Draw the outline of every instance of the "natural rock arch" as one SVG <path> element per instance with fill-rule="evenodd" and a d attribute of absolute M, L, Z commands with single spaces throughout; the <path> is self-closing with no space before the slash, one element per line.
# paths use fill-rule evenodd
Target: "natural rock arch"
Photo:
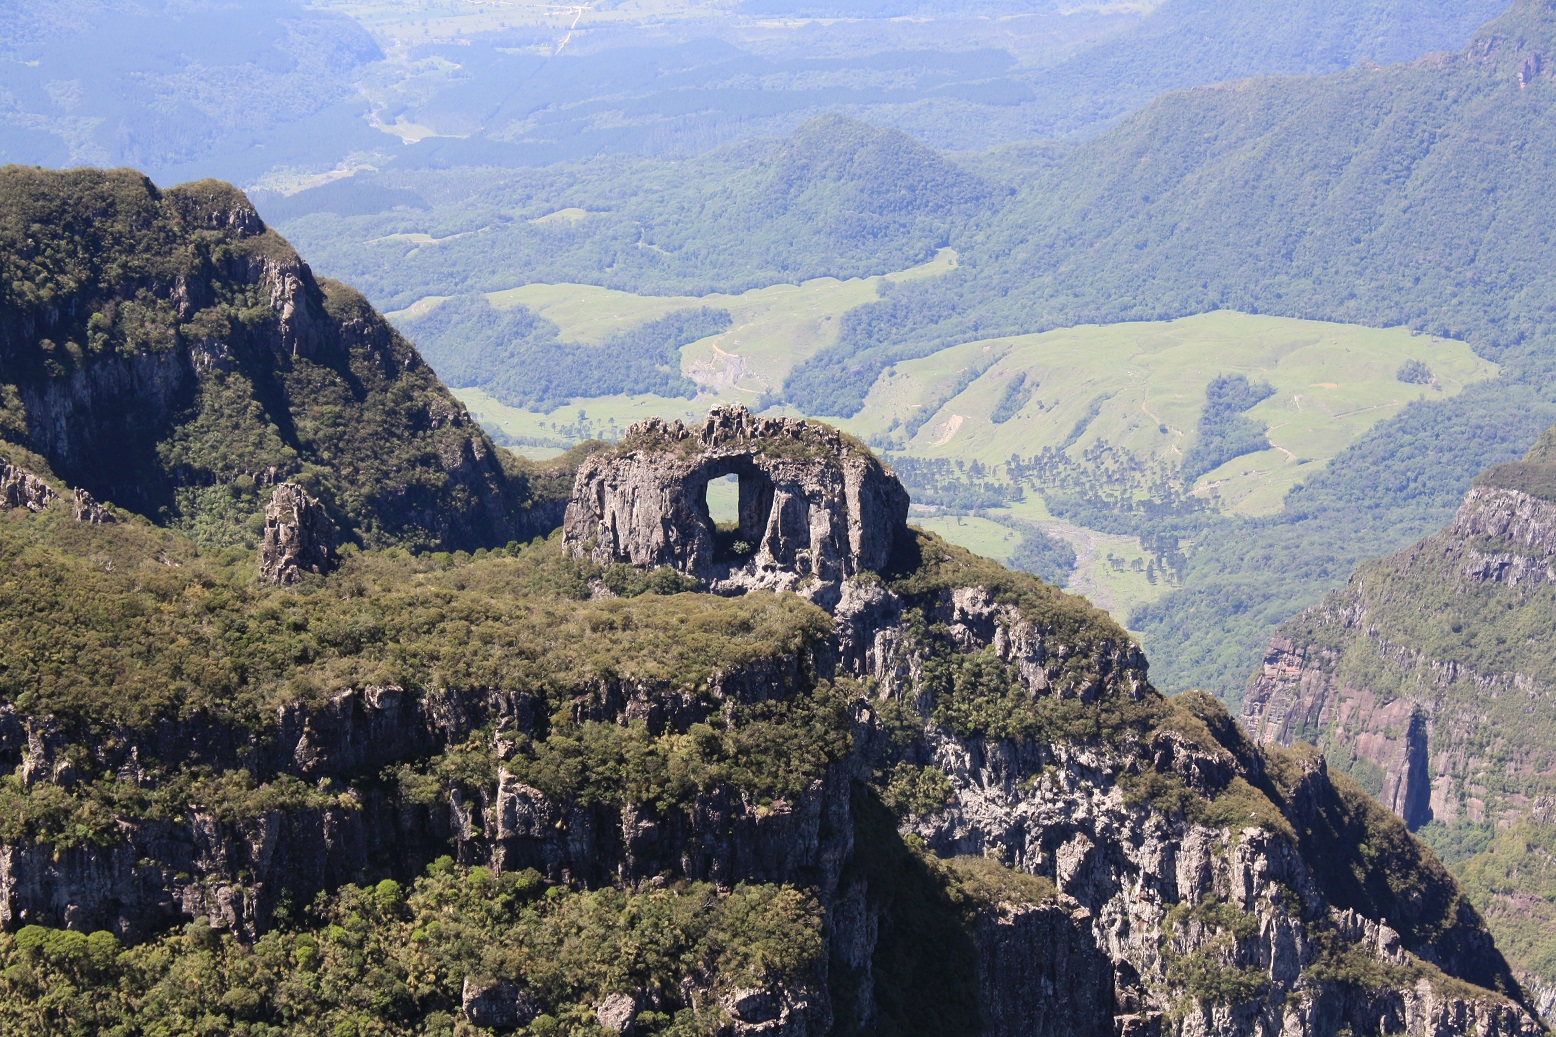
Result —
<path fill-rule="evenodd" d="M 564 540 L 572 552 L 604 564 L 623 562 L 646 568 L 669 566 L 726 593 L 757 588 L 797 590 L 816 596 L 828 597 L 841 582 L 886 565 L 899 536 L 905 536 L 908 496 L 894 475 L 861 443 L 828 426 L 804 420 L 754 417 L 745 407 L 717 407 L 699 427 L 653 419 L 633 425 L 620 445 L 590 457 L 580 468 L 564 523 Z M 738 519 L 735 530 L 717 530 L 705 499 L 709 482 L 730 475 L 740 479 Z"/>

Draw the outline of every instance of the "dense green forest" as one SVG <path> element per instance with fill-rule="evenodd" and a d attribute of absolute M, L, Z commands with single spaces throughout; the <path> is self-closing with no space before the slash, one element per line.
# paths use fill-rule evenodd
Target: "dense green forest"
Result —
<path fill-rule="evenodd" d="M 576 397 L 647 393 L 665 397 L 696 396 L 697 386 L 681 374 L 680 349 L 693 341 L 727 330 L 732 320 L 727 311 L 704 308 L 680 310 L 616 334 L 597 344 L 571 344 L 560 341 L 556 325 L 519 306 L 503 311 L 495 310 L 484 295 L 448 299 L 420 317 L 403 319 L 401 325 L 447 384 L 455 388 L 479 387 L 504 404 L 548 412 Z"/>
<path fill-rule="evenodd" d="M 533 282 L 594 284 L 651 294 L 730 292 L 823 276 L 856 277 L 903 269 L 933 257 L 952 227 L 964 226 L 1006 194 L 910 137 L 837 115 L 811 120 L 784 139 L 750 143 L 677 164 L 610 158 L 583 166 L 513 171 L 482 169 L 377 176 L 371 183 L 318 188 L 320 211 L 284 218 L 313 202 L 311 191 L 286 199 L 255 198 L 261 212 L 281 221 L 289 238 L 333 275 L 358 287 L 386 309 L 402 308 L 423 297 L 503 290 Z M 403 192 L 390 198 L 415 203 L 381 214 L 382 189 Z"/>
<path fill-rule="evenodd" d="M 1274 388 L 1266 383 L 1252 384 L 1244 375 L 1220 376 L 1207 386 L 1206 402 L 1198 421 L 1194 441 L 1184 455 L 1180 468 L 1182 480 L 1191 482 L 1232 459 L 1269 448 L 1266 426 L 1246 416 L 1244 412 L 1275 393 Z"/>

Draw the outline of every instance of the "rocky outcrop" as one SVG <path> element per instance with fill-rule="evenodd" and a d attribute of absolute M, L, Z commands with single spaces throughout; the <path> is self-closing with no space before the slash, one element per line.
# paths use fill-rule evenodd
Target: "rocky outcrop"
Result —
<path fill-rule="evenodd" d="M 865 447 L 828 426 L 792 418 L 756 418 L 742 406 L 716 408 L 699 427 L 650 419 L 630 427 L 620 447 L 594 455 L 580 467 L 564 522 L 565 541 L 574 554 L 604 564 L 623 562 L 646 568 L 668 566 L 701 580 L 718 593 L 735 593 L 752 589 L 795 590 L 826 604 L 834 604 L 842 582 L 885 566 L 898 539 L 906 534 L 907 496 L 900 483 Z M 720 531 L 710 516 L 705 492 L 710 481 L 730 474 L 740 478 L 737 528 Z"/>
<path fill-rule="evenodd" d="M 864 449 L 827 427 L 720 410 L 700 427 L 642 423 L 622 447 L 583 464 L 562 542 L 425 572 L 431 589 L 415 611 L 428 639 L 392 646 L 418 683 L 307 690 L 384 660 L 330 652 L 362 625 L 331 622 L 330 592 L 282 618 L 273 590 L 236 586 L 234 637 L 285 621 L 289 649 L 316 661 L 285 669 L 298 698 L 226 712 L 227 705 L 48 717 L 0 706 L 0 762 L 12 770 L 8 794 L 38 805 L 108 794 L 75 816 L 36 811 L 35 829 L 0 841 L 0 925 L 104 929 L 133 940 L 193 919 L 252 940 L 272 926 L 278 908 L 345 885 L 416 878 L 438 857 L 580 889 L 684 890 L 697 881 L 725 890 L 791 887 L 815 913 L 815 948 L 802 971 L 687 976 L 677 983 L 599 988 L 568 1010 L 608 1032 L 630 1034 L 687 1007 L 732 1037 L 889 1033 L 911 1011 L 942 1012 L 958 1029 L 995 1035 L 1322 1037 L 1343 1032 L 1530 1037 L 1538 1031 L 1479 920 L 1405 836 L 1341 796 L 1320 757 L 1265 755 L 1209 699 L 1167 702 L 1149 685 L 1143 653 L 1108 616 L 1032 578 L 1006 572 L 905 526 L 902 488 Z M 544 637 L 511 642 L 528 667 L 462 666 L 462 652 L 505 651 L 488 605 L 523 567 L 566 588 L 516 603 L 546 609 L 600 608 L 589 633 L 629 634 L 666 615 L 685 629 L 694 662 L 665 669 L 649 643 L 635 671 L 611 658 L 547 668 Z M 332 565 L 330 523 L 320 502 L 283 481 L 269 507 L 261 571 L 281 585 Z M 577 605 L 592 570 L 576 559 L 678 569 L 720 592 L 796 588 L 832 614 L 786 599 L 653 598 Z M 440 977 L 442 1007 L 472 1024 L 510 1032 L 555 1009 L 506 961 L 496 973 Z M 804 621 L 706 655 L 706 632 L 773 607 L 797 609 Z M 748 480 L 735 529 L 712 528 L 698 487 L 724 471 Z M 812 767 L 776 783 L 750 774 L 748 749 Z M 1359 881 L 1355 867 L 1359 844 L 1388 867 L 1389 882 Z"/>
<path fill-rule="evenodd" d="M 110 524 L 117 521 L 111 509 L 98 501 L 86 490 L 78 488 L 73 491 L 72 513 L 76 521 L 97 525 Z"/>
<path fill-rule="evenodd" d="M 1547 705 L 1555 690 L 1547 652 L 1556 587 L 1556 481 L 1546 457 L 1556 443 L 1549 432 L 1525 460 L 1494 468 L 1477 479 L 1448 529 L 1388 558 L 1362 564 L 1345 587 L 1283 626 L 1247 687 L 1241 718 L 1246 730 L 1263 743 L 1313 742 L 1413 830 L 1437 821 L 1449 835 L 1491 823 L 1495 830 L 1527 830 L 1536 841 L 1554 820 L 1548 806 L 1556 800 L 1556 728 Z M 1499 935 L 1513 935 L 1515 971 L 1547 1018 L 1552 1018 L 1547 931 L 1544 886 L 1516 860 L 1500 861 L 1496 844 L 1465 864 L 1495 877 L 1478 903 Z"/>
<path fill-rule="evenodd" d="M 265 524 L 259 552 L 259 573 L 261 581 L 276 585 L 287 585 L 297 582 L 306 574 L 323 575 L 333 570 L 337 563 L 334 525 L 321 503 L 296 484 L 287 482 L 277 485 L 265 512 Z"/>
<path fill-rule="evenodd" d="M 121 170 L 43 171 L 12 166 L 1 170 L 14 228 L 61 228 L 51 241 L 30 241 L 0 227 L 0 251 L 31 267 L 30 277 L 56 286 L 48 292 L 16 295 L 0 285 L 0 395 L 6 399 L 7 437 L 43 459 L 68 484 L 151 520 L 187 526 L 232 508 L 201 506 L 202 495 L 295 478 L 306 466 L 330 473 L 316 488 L 340 523 L 341 537 L 367 545 L 476 550 L 547 534 L 561 521 L 557 503 L 539 498 L 407 343 L 356 291 L 315 277 L 307 263 L 262 221 L 241 191 L 211 180 L 161 191 L 143 177 Z M 116 228 L 110 235 L 70 233 L 88 210 L 95 225 Z M 106 513 L 86 508 L 92 522 Z"/>
<path fill-rule="evenodd" d="M 977 910 L 964 936 L 981 1031 L 993 1035 L 1153 1034 L 1317 1037 L 1386 1020 L 1391 1033 L 1533 1035 L 1537 1030 L 1514 1001 L 1403 980 L 1363 994 L 1314 976 L 1334 934 L 1406 970 L 1412 954 L 1476 981 L 1494 979 L 1495 952 L 1466 924 L 1447 927 L 1440 940 L 1406 941 L 1380 917 L 1337 908 L 1315 873 L 1311 855 L 1289 837 L 1256 825 L 1201 822 L 1128 795 L 1129 780 L 1158 765 L 1194 788 L 1224 788 L 1235 778 L 1263 781 L 1260 761 L 1163 732 L 1141 751 L 1086 738 L 962 738 L 934 721 L 921 630 L 938 630 L 960 654 L 987 654 L 1015 673 L 1023 695 L 1071 703 L 1076 710 L 1154 703 L 1139 651 L 1124 638 L 1063 636 L 980 587 L 955 587 L 910 598 L 882 586 L 851 586 L 836 627 L 858 650 L 825 644 L 804 660 L 772 655 L 714 676 L 702 694 L 623 682 L 576 689 L 572 708 L 579 719 L 646 723 L 652 731 L 687 731 L 741 702 L 766 702 L 801 693 L 830 666 L 871 679 L 879 694 L 922 709 L 925 761 L 946 777 L 953 794 L 944 810 L 908 820 L 905 828 L 941 856 L 991 856 L 1053 883 L 1056 895 L 1040 902 L 997 901 Z M 827 913 L 828 967 L 847 982 L 681 991 L 676 998 L 710 997 L 734 1036 L 819 1037 L 841 1024 L 874 1033 L 881 940 L 894 933 L 895 881 L 861 864 L 861 791 L 887 739 L 871 699 L 853 701 L 853 752 L 799 794 L 764 803 L 721 783 L 670 809 L 605 797 L 587 802 L 551 798 L 510 770 L 515 745 L 548 722 L 541 700 L 521 691 L 411 693 L 397 687 L 370 687 L 284 708 L 259 731 L 208 718 L 180 717 L 153 731 L 100 731 L 88 742 L 61 723 L 0 710 L 0 756 L 34 782 L 70 784 L 81 767 L 140 784 L 154 780 L 142 760 L 297 778 L 288 797 L 236 818 L 191 802 L 184 814 L 123 822 L 108 842 L 11 843 L 0 849 L 0 923 L 105 928 L 132 939 L 192 917 L 250 936 L 265 930 L 276 904 L 348 883 L 414 875 L 438 853 L 503 872 L 534 868 L 557 883 L 639 887 L 684 879 L 791 884 L 812 891 Z M 436 797 L 407 798 L 382 779 L 400 763 L 424 760 L 481 732 L 498 764 L 491 784 L 443 789 Z M 514 977 L 466 980 L 458 1002 L 470 1022 L 503 1030 L 519 1027 L 541 1007 Z M 1229 1001 L 1183 991 L 1197 961 L 1235 972 L 1245 993 Z M 1288 809 L 1309 828 L 1319 827 L 1328 780 L 1318 760 Z M 628 1033 L 635 1016 L 602 1001 L 596 1022 Z M 958 948 L 916 949 L 954 957 Z"/>
<path fill-rule="evenodd" d="M 499 1030 L 510 1030 L 529 1025 L 541 1011 L 539 1003 L 519 985 L 508 981 L 491 980 L 479 981 L 468 978 L 464 981 L 461 999 L 461 1008 L 468 1020 L 476 1026 Z"/>
<path fill-rule="evenodd" d="M 49 484 L 31 473 L 0 458 L 0 509 L 24 508 L 35 513 L 44 511 L 59 495 Z M 111 509 L 100 503 L 84 489 L 77 488 L 72 491 L 72 514 L 76 521 L 99 525 L 116 522 Z"/>
<path fill-rule="evenodd" d="M 1467 580 L 1515 585 L 1536 586 L 1556 583 L 1556 503 L 1514 489 L 1491 486 L 1475 486 L 1470 490 L 1453 523 L 1444 535 L 1444 546 L 1450 549 L 1460 545 L 1465 557 L 1463 573 Z"/>
<path fill-rule="evenodd" d="M 49 485 L 29 472 L 0 458 L 0 509 L 24 508 L 33 512 L 41 512 L 58 496 Z"/>

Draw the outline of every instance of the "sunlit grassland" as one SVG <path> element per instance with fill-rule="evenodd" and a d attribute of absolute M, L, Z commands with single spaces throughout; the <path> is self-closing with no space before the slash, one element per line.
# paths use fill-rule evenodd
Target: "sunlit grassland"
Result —
<path fill-rule="evenodd" d="M 1495 373 L 1496 366 L 1474 355 L 1465 343 L 1413 334 L 1405 329 L 1380 329 L 1219 311 L 1167 322 L 1089 326 L 959 346 L 888 369 L 874 386 L 863 411 L 847 424 L 859 435 L 887 436 L 902 451 L 916 456 L 976 459 L 991 464 L 1065 445 L 1095 404 L 1098 412 L 1068 448 L 1076 458 L 1100 438 L 1144 458 L 1170 460 L 1187 447 L 1204 403 L 1206 385 L 1220 374 L 1239 374 L 1271 384 L 1277 392 L 1248 413 L 1268 425 L 1272 450 L 1237 458 L 1201 478 L 1198 489 L 1219 496 L 1223 508 L 1250 515 L 1277 511 L 1284 493 L 1369 429 L 1416 398 L 1444 398 Z M 1033 396 L 1007 423 L 995 424 L 990 418 L 1011 380 L 1024 373 Z M 1407 359 L 1423 360 L 1437 378 L 1431 386 L 1402 383 L 1395 376 Z M 959 383 L 976 375 L 971 384 L 952 396 Z"/>
<path fill-rule="evenodd" d="M 916 457 L 980 462 L 995 469 L 1014 454 L 1027 458 L 1054 447 L 1079 460 L 1101 439 L 1147 462 L 1171 466 L 1192 441 L 1208 383 L 1221 374 L 1241 374 L 1277 390 L 1248 413 L 1268 426 L 1272 449 L 1234 459 L 1199 479 L 1195 489 L 1235 514 L 1260 515 L 1277 511 L 1287 490 L 1325 465 L 1338 451 L 1416 398 L 1445 398 L 1497 371 L 1461 342 L 1389 330 L 1221 311 L 1172 321 L 1077 327 L 1038 334 L 964 344 L 894 366 L 880 377 L 860 414 L 834 423 L 891 451 Z M 689 305 L 728 308 L 735 322 L 730 330 L 683 348 L 682 370 L 703 388 L 695 400 L 639 395 L 580 399 L 547 414 L 507 407 L 477 389 L 459 392 L 475 416 L 525 453 L 545 457 L 588 437 L 616 438 L 633 422 L 653 415 L 695 421 L 717 402 L 755 403 L 781 385 L 793 365 L 834 341 L 843 313 L 876 297 L 882 277 L 841 281 L 825 277 L 796 285 L 776 285 L 733 296 L 654 297 L 579 285 L 529 285 L 488 295 L 495 307 L 525 305 L 558 325 L 565 341 L 598 343 L 627 328 Z M 1021 541 L 1020 525 L 1033 524 L 1072 543 L 1079 561 L 1069 587 L 1120 618 L 1171 589 L 1164 575 L 1152 582 L 1134 564 L 1147 560 L 1135 538 L 1103 534 L 1053 518 L 1038 493 L 1029 491 L 1022 500 L 979 516 L 915 514 L 914 521 L 977 553 L 1005 562 Z M 1002 425 L 991 418 L 1012 380 L 1025 374 L 1032 397 Z M 1435 377 L 1427 386 L 1398 381 L 1399 366 L 1410 359 L 1424 361 Z M 935 261 L 889 277 L 932 276 L 955 265 L 955 254 L 945 249 Z"/>

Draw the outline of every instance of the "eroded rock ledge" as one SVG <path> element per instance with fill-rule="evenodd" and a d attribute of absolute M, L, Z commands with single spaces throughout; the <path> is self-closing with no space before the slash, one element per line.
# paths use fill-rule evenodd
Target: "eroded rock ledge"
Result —
<path fill-rule="evenodd" d="M 618 448 L 592 456 L 579 470 L 564 522 L 564 539 L 573 554 L 604 564 L 622 562 L 646 568 L 668 566 L 705 582 L 713 590 L 729 594 L 752 589 L 795 590 L 829 607 L 836 601 L 840 584 L 862 572 L 885 567 L 897 538 L 906 534 L 908 496 L 897 478 L 862 445 L 829 426 L 803 420 L 755 417 L 743 406 L 715 408 L 699 427 L 650 419 L 633 425 Z M 719 529 L 710 514 L 706 491 L 710 481 L 730 475 L 739 477 L 739 519 L 734 529 Z"/>

